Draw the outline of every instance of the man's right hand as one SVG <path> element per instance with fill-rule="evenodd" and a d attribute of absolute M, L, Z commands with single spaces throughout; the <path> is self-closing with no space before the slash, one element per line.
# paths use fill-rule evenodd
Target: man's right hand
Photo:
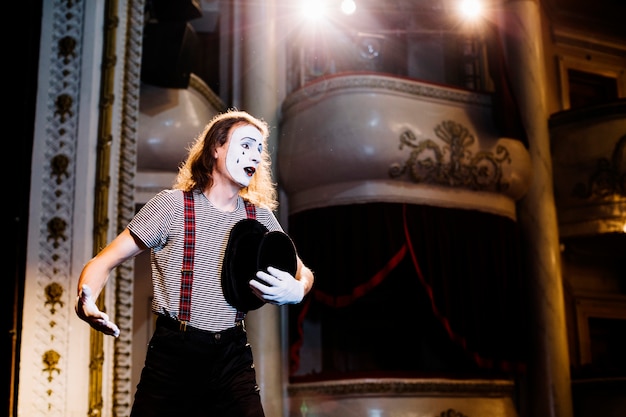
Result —
<path fill-rule="evenodd" d="M 75 310 L 79 318 L 88 323 L 93 328 L 107 335 L 118 337 L 120 333 L 118 326 L 114 323 L 110 321 L 107 314 L 99 310 L 95 302 L 92 298 L 92 289 L 87 285 L 83 285 L 80 294 L 76 299 Z"/>

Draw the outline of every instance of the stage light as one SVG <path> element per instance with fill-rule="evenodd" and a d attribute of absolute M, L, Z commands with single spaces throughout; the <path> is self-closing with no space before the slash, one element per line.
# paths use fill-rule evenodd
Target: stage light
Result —
<path fill-rule="evenodd" d="M 482 15 L 483 11 L 483 3 L 479 0 L 461 0 L 459 4 L 459 10 L 462 15 L 468 19 L 472 20 L 476 19 Z"/>
<path fill-rule="evenodd" d="M 354 13 L 356 9 L 356 5 L 354 1 L 352 0 L 343 0 L 341 4 L 341 9 L 344 14 L 349 15 L 353 14 Z"/>
<path fill-rule="evenodd" d="M 301 3 L 301 12 L 304 18 L 308 20 L 318 20 L 325 16 L 326 12 L 326 2 L 322 1 L 310 0 L 303 0 Z"/>

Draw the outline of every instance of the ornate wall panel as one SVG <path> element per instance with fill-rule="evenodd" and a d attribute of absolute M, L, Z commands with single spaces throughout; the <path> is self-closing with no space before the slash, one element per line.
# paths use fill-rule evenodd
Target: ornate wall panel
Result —
<path fill-rule="evenodd" d="M 56 1 L 46 9 L 51 15 L 51 38 L 41 42 L 49 42 L 51 48 L 48 54 L 42 54 L 43 60 L 40 65 L 47 73 L 48 84 L 38 86 L 46 89 L 45 105 L 38 110 L 45 113 L 45 126 L 41 129 L 44 133 L 39 141 L 40 156 L 43 163 L 33 174 L 33 193 L 39 193 L 38 198 L 31 200 L 40 202 L 40 207 L 32 207 L 30 245 L 37 248 L 29 253 L 29 276 L 26 287 L 25 304 L 32 315 L 25 313 L 24 332 L 29 332 L 22 339 L 30 341 L 22 344 L 19 411 L 30 415 L 67 416 L 65 397 L 72 384 L 68 375 L 70 318 L 74 313 L 74 289 L 68 287 L 72 271 L 71 266 L 75 187 L 79 105 L 83 40 L 83 29 L 84 1 Z"/>
<path fill-rule="evenodd" d="M 82 266 L 104 242 L 123 228 L 134 213 L 134 186 L 139 87 L 144 1 L 111 0 L 104 2 L 62 1 L 44 2 L 43 12 L 38 101 L 33 154 L 30 229 L 25 290 L 18 399 L 18 416 L 71 416 L 88 406 L 88 415 L 117 416 L 128 415 L 133 392 L 131 385 L 132 293 L 132 262 L 121 266 L 107 286 L 107 312 L 118 322 L 123 334 L 117 339 L 88 338 L 89 327 L 77 319 L 74 312 L 75 284 Z M 89 398 L 76 398 L 77 393 L 89 393 Z M 92 232 L 95 243 L 92 251 L 89 236 Z"/>

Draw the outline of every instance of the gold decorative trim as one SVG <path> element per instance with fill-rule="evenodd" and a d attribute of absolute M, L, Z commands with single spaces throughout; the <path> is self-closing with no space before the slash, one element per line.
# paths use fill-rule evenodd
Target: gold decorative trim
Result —
<path fill-rule="evenodd" d="M 108 202 L 110 178 L 112 125 L 113 104 L 115 99 L 114 93 L 115 69 L 114 64 L 117 58 L 115 53 L 116 39 L 116 32 L 119 21 L 117 15 L 118 0 L 106 0 L 105 4 L 102 64 L 102 70 L 100 84 L 100 109 L 97 142 L 94 218 L 93 255 L 97 254 L 99 250 L 107 244 L 108 238 Z M 102 395 L 103 379 L 103 363 L 104 357 L 103 334 L 92 329 L 90 340 L 90 363 L 88 416 L 102 415 L 103 399 Z M 100 310 L 107 311 L 104 303 L 105 295 L 105 289 L 103 289 L 96 303 Z"/>
<path fill-rule="evenodd" d="M 67 241 L 68 237 L 66 233 L 68 226 L 67 221 L 60 217 L 53 217 L 48 221 L 47 226 L 47 231 L 48 233 L 46 239 L 48 241 L 53 241 L 52 245 L 55 249 L 60 247 L 60 241 Z"/>
<path fill-rule="evenodd" d="M 44 365 L 43 372 L 45 372 L 49 375 L 47 376 L 48 382 L 52 382 L 54 378 L 53 375 L 55 373 L 60 375 L 61 371 L 57 366 L 59 363 L 61 356 L 59 353 L 53 350 L 49 350 L 44 353 L 42 360 Z"/>
<path fill-rule="evenodd" d="M 56 282 L 54 282 L 46 286 L 45 291 L 45 296 L 46 300 L 45 305 L 50 307 L 50 313 L 55 315 L 56 311 L 55 305 L 56 307 L 57 303 L 60 307 L 64 306 L 63 298 L 64 290 L 63 286 Z"/>
<path fill-rule="evenodd" d="M 63 63 L 68 64 L 72 59 L 77 57 L 76 50 L 78 43 L 75 37 L 70 36 L 66 36 L 61 38 L 58 42 L 58 55 L 63 57 Z"/>
<path fill-rule="evenodd" d="M 64 178 L 69 178 L 70 176 L 68 169 L 70 165 L 70 160 L 66 155 L 62 154 L 58 154 L 51 159 L 50 164 L 51 173 L 50 171 L 50 176 L 56 178 L 56 183 L 61 184 Z"/>
<path fill-rule="evenodd" d="M 54 115 L 59 117 L 60 122 L 64 122 L 68 120 L 69 117 L 74 116 L 74 114 L 71 110 L 74 104 L 73 98 L 68 94 L 61 94 L 56 98 L 55 103 L 55 110 Z"/>

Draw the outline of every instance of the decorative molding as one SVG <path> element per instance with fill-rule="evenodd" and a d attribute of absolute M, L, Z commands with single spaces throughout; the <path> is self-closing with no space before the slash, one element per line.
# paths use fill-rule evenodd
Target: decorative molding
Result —
<path fill-rule="evenodd" d="M 583 200 L 600 199 L 614 197 L 626 197 L 626 166 L 624 163 L 626 156 L 626 135 L 623 135 L 618 141 L 615 146 L 610 160 L 604 157 L 597 160 L 596 169 L 590 173 L 586 183 L 577 183 L 572 192 L 573 196 Z"/>
<path fill-rule="evenodd" d="M 135 213 L 135 184 L 137 152 L 140 76 L 145 0 L 129 0 L 126 12 L 124 74 L 121 141 L 118 180 L 117 208 L 118 212 L 117 229 L 120 233 Z M 115 341 L 114 347 L 113 392 L 113 416 L 126 416 L 130 414 L 134 389 L 132 385 L 132 334 L 134 269 L 132 263 L 123 263 L 116 270 L 115 305 L 115 317 L 121 334 Z"/>
<path fill-rule="evenodd" d="M 380 89 L 386 94 L 393 92 L 401 93 L 424 99 L 425 98 L 441 100 L 469 105 L 491 106 L 491 96 L 487 94 L 476 93 L 466 90 L 431 84 L 413 80 L 390 76 L 371 74 L 340 74 L 342 75 L 323 77 L 318 79 L 293 92 L 285 99 L 282 107 L 284 112 L 301 101 L 309 101 L 325 97 L 329 94 L 337 91 L 343 94 L 349 94 L 351 90 L 367 89 L 374 90 Z"/>
<path fill-rule="evenodd" d="M 554 192 L 559 224 L 559 235 L 563 238 L 617 234 L 623 234 L 626 216 L 626 99 L 621 99 L 614 102 L 561 112 L 551 117 L 549 122 Z"/>
<path fill-rule="evenodd" d="M 48 350 L 43 354 L 42 361 L 44 366 L 43 371 L 48 374 L 47 378 L 49 382 L 53 382 L 54 378 L 54 373 L 59 374 L 62 372 L 57 366 L 59 362 L 61 355 L 57 352 L 53 350 Z M 50 389 L 49 393 L 53 391 Z"/>
<path fill-rule="evenodd" d="M 67 121 L 69 118 L 75 115 L 73 109 L 75 101 L 73 97 L 68 94 L 60 94 L 55 101 L 55 108 L 54 115 L 59 117 L 60 121 L 63 122 Z"/>
<path fill-rule="evenodd" d="M 626 320 L 626 296 L 620 295 L 611 295 L 599 294 L 595 295 L 590 294 L 586 295 L 577 295 L 575 298 L 575 312 L 576 326 L 578 338 L 579 354 L 578 360 L 581 365 L 590 365 L 593 361 L 591 345 L 592 343 L 592 336 L 589 319 L 592 318 L 599 318 L 619 320 Z"/>
<path fill-rule="evenodd" d="M 468 417 L 468 416 L 464 414 L 453 409 L 449 409 L 445 411 L 443 411 L 436 417 Z"/>
<path fill-rule="evenodd" d="M 30 363 L 23 366 L 37 371 L 20 379 L 21 390 L 30 390 L 24 397 L 32 399 L 37 398 L 45 401 L 31 401 L 30 407 L 35 415 L 58 416 L 65 415 L 66 407 L 65 395 L 69 390 L 69 374 L 62 372 L 67 369 L 70 316 L 73 312 L 73 301 L 66 285 L 71 281 L 72 223 L 74 212 L 72 203 L 75 192 L 75 165 L 78 136 L 78 98 L 80 91 L 82 25 L 84 1 L 69 1 L 57 0 L 51 6 L 53 25 L 50 33 L 52 50 L 41 67 L 49 69 L 48 84 L 41 87 L 46 89 L 47 95 L 42 111 L 46 113 L 42 145 L 43 164 L 40 179 L 41 207 L 33 211 L 39 213 L 38 225 L 33 228 L 38 231 L 36 252 L 37 266 L 34 282 L 36 298 L 28 301 L 36 304 L 36 318 L 32 321 L 35 342 L 32 347 L 32 354 L 22 358 Z"/>
<path fill-rule="evenodd" d="M 348 414 L 361 415 L 378 415 L 381 410 L 393 410 L 393 415 L 414 415 L 416 410 L 421 410 L 420 416 L 429 417 L 467 417 L 471 416 L 516 417 L 517 413 L 514 407 L 514 399 L 516 395 L 515 381 L 506 379 L 457 379 L 435 378 L 351 378 L 345 379 L 288 384 L 287 389 L 291 412 L 298 410 L 303 417 L 322 415 L 341 417 Z"/>
<path fill-rule="evenodd" d="M 616 80 L 618 97 L 622 98 L 626 97 L 626 72 L 622 66 L 615 64 L 604 63 L 597 60 L 588 60 L 575 56 L 561 54 L 556 56 L 557 62 L 561 96 L 561 110 L 571 110 L 570 94 L 569 70 L 575 70 L 587 73 L 598 75 L 609 78 L 613 78 Z"/>
<path fill-rule="evenodd" d="M 65 179 L 70 179 L 70 174 L 68 169 L 70 165 L 70 160 L 67 155 L 63 154 L 59 154 L 54 156 L 51 160 L 50 169 L 51 167 L 51 175 L 56 179 L 56 183 L 60 185 L 64 178 Z"/>
<path fill-rule="evenodd" d="M 46 230 L 48 231 L 47 235 L 46 240 L 50 242 L 54 248 L 59 248 L 62 242 L 68 241 L 68 221 L 61 217 L 53 217 L 48 221 Z"/>
<path fill-rule="evenodd" d="M 63 297 L 64 289 L 62 285 L 56 282 L 54 282 L 46 286 L 45 291 L 45 296 L 46 300 L 45 305 L 50 307 L 50 314 L 54 315 L 57 311 L 55 307 L 58 303 L 59 307 L 64 307 Z"/>
<path fill-rule="evenodd" d="M 514 387 L 513 381 L 499 380 L 455 380 L 433 379 L 412 379 L 374 378 L 368 379 L 340 380 L 290 384 L 288 390 L 290 396 L 340 396 L 391 395 L 419 395 L 423 394 L 432 395 L 486 397 L 506 397 L 512 395 Z"/>
<path fill-rule="evenodd" d="M 485 151 L 479 151 L 474 155 L 469 148 L 477 141 L 465 126 L 449 120 L 438 124 L 434 130 L 436 135 L 446 144 L 442 147 L 430 139 L 418 140 L 413 131 L 407 130 L 399 137 L 400 142 L 399 149 L 406 147 L 412 148 L 409 157 L 403 164 L 393 163 L 389 170 L 390 178 L 396 178 L 408 174 L 413 182 L 485 191 L 502 192 L 509 188 L 509 184 L 503 181 L 502 163 L 511 163 L 511 157 L 506 147 L 498 145 L 495 152 Z"/>
<path fill-rule="evenodd" d="M 77 58 L 77 54 L 76 51 L 78 44 L 77 40 L 71 36 L 65 36 L 58 41 L 58 48 L 59 54 L 63 59 L 63 63 L 67 64 L 73 59 Z"/>
<path fill-rule="evenodd" d="M 561 45 L 565 45 L 588 50 L 613 56 L 622 57 L 626 56 L 626 46 L 621 42 L 608 39 L 601 39 L 598 37 L 591 37 L 585 34 L 562 28 L 555 28 L 553 31 L 553 37 L 556 44 Z"/>

